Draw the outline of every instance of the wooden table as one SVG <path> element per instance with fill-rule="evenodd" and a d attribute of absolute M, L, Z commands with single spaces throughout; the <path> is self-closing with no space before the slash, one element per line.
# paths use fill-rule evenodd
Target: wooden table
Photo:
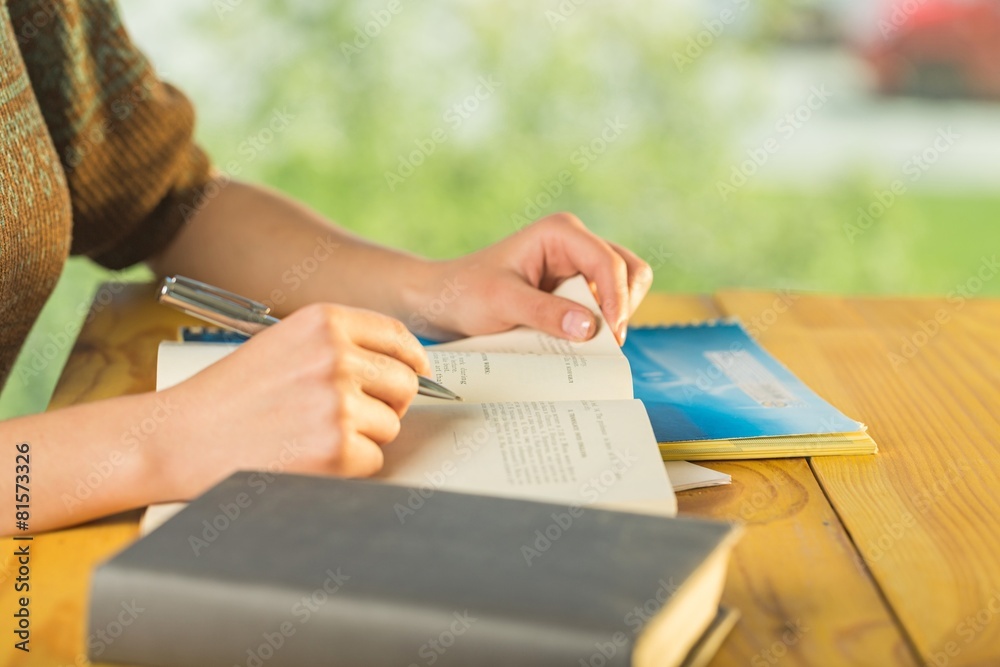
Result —
<path fill-rule="evenodd" d="M 1000 665 L 1000 335 L 1000 300 L 847 298 L 741 291 L 702 297 L 652 295 L 636 317 L 639 323 L 678 322 L 738 314 L 765 346 L 813 388 L 851 416 L 866 422 L 881 451 L 877 456 L 814 458 L 708 464 L 733 476 L 732 486 L 679 493 L 681 513 L 745 521 L 749 527 L 735 554 L 723 600 L 744 614 L 712 665 Z M 137 536 L 137 511 L 92 524 L 38 536 L 32 544 L 32 651 L 29 656 L 9 648 L 15 569 L 12 541 L 0 556 L 0 623 L 7 665 L 84 665 L 86 600 L 92 568 Z M 54 408 L 153 388 L 156 344 L 172 336 L 185 318 L 153 304 L 151 286 L 134 286 L 98 294 L 92 318 L 82 331 L 51 403 Z M 40 447 L 34 470 L 45 470 Z"/>

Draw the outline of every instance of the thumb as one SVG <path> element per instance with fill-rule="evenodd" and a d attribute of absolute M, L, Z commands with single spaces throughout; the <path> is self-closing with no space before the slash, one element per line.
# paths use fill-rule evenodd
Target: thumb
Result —
<path fill-rule="evenodd" d="M 557 337 L 578 341 L 589 340 L 596 332 L 597 324 L 594 314 L 585 307 L 573 301 L 552 295 L 525 283 L 516 283 L 516 288 L 512 290 L 510 300 L 502 310 L 501 316 L 508 321 L 536 329 Z"/>

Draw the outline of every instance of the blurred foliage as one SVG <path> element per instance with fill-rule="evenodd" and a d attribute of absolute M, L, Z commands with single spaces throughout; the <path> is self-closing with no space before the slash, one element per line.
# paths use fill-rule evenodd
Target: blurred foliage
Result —
<path fill-rule="evenodd" d="M 737 76 L 746 86 L 719 86 L 712 72 L 762 47 L 759 31 L 730 30 L 745 39 L 715 39 L 689 62 L 679 58 L 703 26 L 701 14 L 654 0 L 590 3 L 549 0 L 541 4 L 462 0 L 452 2 L 280 0 L 216 0 L 212 3 L 181 3 L 186 42 L 175 45 L 178 62 L 189 45 L 200 55 L 197 73 L 176 78 L 173 63 L 156 63 L 193 98 L 200 110 L 199 138 L 223 170 L 285 191 L 367 237 L 435 257 L 457 256 L 514 232 L 530 218 L 558 210 L 572 210 L 598 233 L 633 248 L 655 266 L 657 289 L 708 292 L 726 286 L 809 289 L 861 293 L 946 293 L 978 267 L 980 255 L 1000 240 L 991 216 L 999 201 L 989 196 L 907 194 L 864 234 L 851 240 L 845 230 L 876 189 L 863 174 L 810 194 L 750 184 L 723 200 L 716 186 L 741 158 L 738 136 L 759 102 L 747 73 Z M 105 274 L 78 262 L 70 268 L 35 334 L 42 341 L 47 326 L 64 320 Z M 0 415 L 38 409 L 45 401 L 58 370 L 55 363 L 48 376 L 26 387 L 11 381 L 0 403 Z M 404 161 L 421 163 L 400 183 L 386 177 Z M 761 4 L 756 19 L 783 11 L 779 2 Z M 1000 284 L 989 284 L 983 294 L 1000 294 Z"/>
<path fill-rule="evenodd" d="M 296 117 L 276 148 L 263 151 L 247 172 L 301 198 L 342 223 L 376 239 L 440 257 L 465 252 L 517 230 L 520 219 L 535 211 L 572 210 L 599 232 L 639 247 L 679 232 L 699 191 L 716 198 L 704 176 L 719 160 L 724 145 L 718 131 L 730 110 L 711 107 L 697 89 L 698 79 L 679 74 L 672 57 L 687 33 L 649 2 L 636 12 L 599 4 L 564 16 L 554 9 L 548 16 L 533 6 L 488 2 L 407 4 L 367 45 L 359 38 L 384 3 L 298 3 L 268 2 L 239 8 L 221 22 L 205 19 L 206 39 L 225 40 L 225 52 L 236 62 L 259 57 L 261 43 L 255 29 L 267 25 L 269 49 L 253 73 L 268 86 L 247 86 L 257 92 L 237 122 L 202 132 L 223 168 L 232 150 L 265 126 L 275 109 L 286 109 Z M 387 172 L 399 172 L 401 161 L 423 161 L 403 183 L 387 183 Z M 474 97 L 482 79 L 496 83 L 496 91 L 479 101 Z M 600 134 L 617 119 L 624 129 L 607 145 Z M 564 170 L 572 181 L 561 193 L 552 184 Z M 445 140 L 432 141 L 436 129 Z M 585 151 L 593 143 L 592 160 Z"/>
<path fill-rule="evenodd" d="M 883 184 L 862 174 L 818 192 L 802 193 L 746 186 L 723 200 L 716 186 L 745 155 L 732 149 L 760 102 L 753 92 L 762 73 L 749 68 L 739 74 L 744 85 L 718 91 L 718 70 L 761 48 L 756 29 L 788 13 L 781 2 L 760 4 L 752 21 L 726 28 L 742 39 L 716 38 L 692 60 L 680 60 L 704 25 L 701 13 L 648 0 L 586 5 L 549 1 L 542 6 L 469 0 L 446 3 L 402 3 L 386 25 L 378 25 L 386 1 L 338 3 L 274 0 L 236 5 L 230 12 L 204 6 L 189 21 L 214 52 L 212 75 L 226 74 L 220 95 L 216 81 L 192 91 L 204 114 L 200 137 L 223 168 L 234 159 L 244 177 L 265 182 L 302 199 L 340 223 L 376 240 L 441 258 L 467 252 L 515 231 L 530 215 L 570 209 L 601 235 L 629 245 L 657 267 L 657 289 L 710 291 L 723 286 L 779 287 L 857 292 L 938 293 L 965 277 L 978 263 L 977 235 L 998 236 L 988 221 L 993 199 L 956 196 L 964 217 L 947 216 L 947 203 L 926 209 L 921 194 L 911 192 L 862 236 L 850 239 L 846 229 Z M 387 184 L 387 177 L 437 129 L 446 136 L 403 183 Z M 249 160 L 242 148 L 265 127 L 277 109 L 295 115 L 288 128 Z M 456 125 L 453 107 L 474 94 L 481 77 L 498 82 L 498 89 Z M 581 149 L 601 146 L 601 133 L 609 119 L 619 119 L 625 129 L 590 162 Z M 939 245 L 925 240 L 947 235 L 940 242 L 957 250 L 947 257 L 926 256 Z M 552 184 L 567 171 L 572 182 L 560 192 Z"/>

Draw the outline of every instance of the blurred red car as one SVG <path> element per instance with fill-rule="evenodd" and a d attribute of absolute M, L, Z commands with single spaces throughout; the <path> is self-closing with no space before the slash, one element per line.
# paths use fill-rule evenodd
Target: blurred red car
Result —
<path fill-rule="evenodd" d="M 908 94 L 938 97 L 973 97 L 1000 98 L 1000 0 L 892 0 L 879 14 L 872 40 L 863 51 L 875 70 L 877 91 L 887 94 Z"/>

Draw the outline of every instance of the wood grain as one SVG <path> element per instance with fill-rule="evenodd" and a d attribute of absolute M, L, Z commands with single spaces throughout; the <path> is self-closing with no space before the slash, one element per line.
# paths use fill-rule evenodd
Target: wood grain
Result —
<path fill-rule="evenodd" d="M 728 665 L 912 665 L 917 663 L 841 523 L 804 459 L 705 463 L 700 464 L 732 475 L 733 485 L 678 493 L 681 514 L 745 522 L 748 530 L 735 550 L 723 601 L 742 610 L 742 618 L 712 663 L 713 667 Z M 634 320 L 639 323 L 700 321 L 721 316 L 726 312 L 709 299 L 655 294 L 647 298 Z M 770 307 L 780 295 L 771 294 L 766 302 Z"/>
<path fill-rule="evenodd" d="M 86 623 L 90 578 L 95 566 L 136 539 L 140 512 L 133 511 L 79 527 L 37 535 L 31 543 L 31 597 L 32 635 L 29 654 L 13 650 L 7 636 L 0 646 L 3 664 L 72 667 L 88 664 L 85 650 L 89 633 Z M 153 389 L 155 385 L 155 362 L 157 345 L 161 340 L 175 338 L 178 325 L 193 320 L 155 304 L 153 285 L 124 285 L 108 284 L 99 290 L 55 391 L 49 409 Z M 0 609 L 4 618 L 9 619 L 15 608 L 14 592 L 10 581 L 16 574 L 17 564 L 10 558 L 2 563 L 0 574 Z M 35 457 L 33 471 L 36 475 L 44 471 L 45 461 Z M 6 623 L 2 626 L 5 636 L 9 631 Z"/>
<path fill-rule="evenodd" d="M 852 542 L 804 459 L 770 461 L 710 464 L 734 477 L 730 487 L 683 492 L 679 497 L 682 513 L 748 522 L 748 530 L 736 550 L 723 601 L 742 610 L 743 617 L 712 665 L 909 665 L 915 662 L 894 620 L 865 569 Z M 136 538 L 137 513 L 131 513 L 84 526 L 37 536 L 32 545 L 34 593 L 32 654 L 11 656 L 4 664 L 84 665 L 85 623 L 89 580 L 94 566 Z M 52 408 L 123 394 L 149 390 L 154 386 L 155 351 L 158 341 L 173 337 L 179 323 L 191 321 L 153 303 L 151 286 L 137 286 L 106 294 L 81 334 L 52 401 Z M 637 314 L 636 323 L 681 322 L 716 317 L 722 312 L 711 298 L 652 295 Z M 856 363 L 850 359 L 825 361 L 828 366 L 808 379 L 850 411 L 868 403 L 867 391 L 842 382 L 834 363 Z M 776 345 L 802 343 L 806 361 L 814 353 L 805 324 L 785 335 L 776 323 L 769 331 Z M 6 618 L 13 607 L 11 579 L 15 570 L 11 560 L 0 560 L 0 609 Z M 855 313 L 856 333 L 877 342 L 881 334 L 870 332 L 862 313 Z M 813 323 L 821 337 L 830 335 L 821 324 L 842 327 L 835 317 Z M 881 421 L 875 437 L 884 437 L 900 427 Z M 886 464 L 879 456 L 878 463 L 845 461 L 844 467 Z M 824 316 L 831 305 L 816 304 L 814 317 Z M 994 318 L 992 327 L 981 328 L 983 334 L 1000 329 L 1000 318 Z M 882 488 L 875 486 L 868 495 L 878 497 Z M 865 368 L 858 365 L 854 372 L 865 378 Z M 763 295 L 767 304 L 781 295 Z M 906 605 L 909 598 L 903 595 L 896 605 Z M 871 484 L 877 476 L 865 474 Z"/>
<path fill-rule="evenodd" d="M 881 452 L 877 457 L 814 458 L 811 465 L 874 576 L 924 661 L 937 665 L 1000 665 L 1000 558 L 1000 450 L 1000 300 L 835 299 L 805 295 L 761 337 L 762 342 L 804 380 L 845 411 L 868 424 Z M 718 295 L 723 309 L 747 318 L 768 304 L 769 294 L 740 292 Z"/>

